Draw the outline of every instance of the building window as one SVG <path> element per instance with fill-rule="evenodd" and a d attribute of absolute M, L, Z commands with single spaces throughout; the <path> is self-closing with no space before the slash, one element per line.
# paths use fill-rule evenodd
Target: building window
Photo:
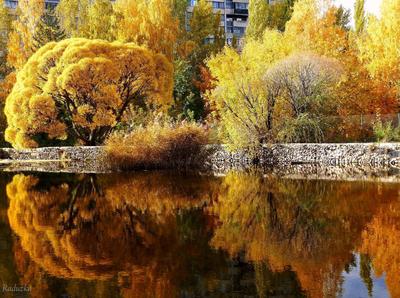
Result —
<path fill-rule="evenodd" d="M 240 36 L 244 35 L 245 31 L 245 28 L 243 27 L 233 27 L 233 32 L 236 36 Z"/>
<path fill-rule="evenodd" d="M 16 9 L 18 4 L 18 1 L 8 0 L 5 1 L 5 6 L 12 9 Z"/>
<path fill-rule="evenodd" d="M 247 10 L 248 8 L 248 4 L 246 3 L 235 3 L 235 9 L 243 10 Z"/>
<path fill-rule="evenodd" d="M 212 4 L 213 8 L 216 9 L 224 9 L 225 7 L 223 2 L 217 2 L 213 1 Z"/>

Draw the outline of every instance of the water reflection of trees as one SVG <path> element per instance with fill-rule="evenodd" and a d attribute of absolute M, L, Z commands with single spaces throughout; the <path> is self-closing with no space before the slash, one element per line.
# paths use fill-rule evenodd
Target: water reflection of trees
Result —
<path fill-rule="evenodd" d="M 10 202 L 8 213 L 10 225 L 20 239 L 21 248 L 28 253 L 31 259 L 48 273 L 58 277 L 91 280 L 113 280 L 121 286 L 124 296 L 156 297 L 173 297 L 179 283 L 190 283 L 190 277 L 199 272 L 210 270 L 203 262 L 204 258 L 209 258 L 216 271 L 222 259 L 207 246 L 212 232 L 207 230 L 206 217 L 202 215 L 196 220 L 205 229 L 196 229 L 190 226 L 197 216 L 187 213 L 201 207 L 211 199 L 213 180 L 189 176 L 177 183 L 177 178 L 167 174 L 151 175 L 139 174 L 132 177 L 121 178 L 121 176 L 110 177 L 82 176 L 49 185 L 46 181 L 32 176 L 16 175 L 7 187 L 7 192 Z M 30 276 L 29 272 L 34 266 L 20 266 L 24 276 Z M 176 257 L 180 252 L 185 252 L 180 259 Z"/>
<path fill-rule="evenodd" d="M 310 297 L 336 296 L 341 291 L 342 271 L 354 265 L 354 257 L 352 253 L 362 242 L 361 235 L 367 224 L 371 221 L 379 206 L 398 198 L 397 186 L 359 183 L 302 181 L 267 179 L 241 174 L 229 174 L 223 184 L 219 199 L 210 210 L 212 214 L 218 214 L 220 225 L 216 230 L 211 244 L 228 251 L 233 257 L 244 250 L 249 260 L 264 264 L 276 272 L 286 271 L 288 266 L 295 271 L 302 287 Z M 384 249 L 383 242 L 376 246 Z M 368 282 L 368 277 L 364 275 L 364 280 Z"/>
<path fill-rule="evenodd" d="M 218 287 L 225 288 L 228 280 L 234 293 L 236 285 L 245 284 L 251 293 L 263 297 L 282 295 L 325 297 L 335 296 L 341 292 L 342 272 L 356 265 L 354 252 L 360 252 L 360 275 L 369 291 L 373 289 L 372 272 L 386 275 L 388 287 L 393 297 L 400 296 L 398 267 L 400 269 L 400 204 L 397 185 L 355 182 L 291 181 L 233 172 L 221 180 L 208 177 L 173 175 L 169 173 L 139 173 L 134 175 L 70 176 L 59 179 L 20 175 L 16 175 L 6 188 L 9 199 L 8 217 L 10 225 L 20 239 L 14 245 L 15 262 L 23 283 L 32 284 L 37 296 L 44 297 L 57 290 L 56 283 L 47 277 L 47 273 L 70 281 L 65 286 L 70 294 L 88 292 L 87 297 L 99 296 L 150 297 L 174 297 L 183 292 L 200 294 L 205 287 L 207 292 L 214 292 Z M 245 264 L 242 260 L 251 261 L 252 265 Z M 232 260 L 226 259 L 226 251 Z M 236 272 L 233 278 L 228 272 Z M 210 246 L 221 250 L 213 251 Z"/>
<path fill-rule="evenodd" d="M 386 273 L 386 283 L 390 292 L 392 297 L 400 297 L 400 202 L 398 198 L 397 200 L 381 206 L 371 222 L 367 226 L 362 235 L 362 240 L 361 251 L 372 257 L 370 261 L 371 261 L 376 274 L 380 276 Z"/>

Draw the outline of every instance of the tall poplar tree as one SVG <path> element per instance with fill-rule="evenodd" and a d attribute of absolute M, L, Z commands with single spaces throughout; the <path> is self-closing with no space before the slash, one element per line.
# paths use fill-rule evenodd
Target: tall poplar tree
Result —
<path fill-rule="evenodd" d="M 6 6 L 1 4 L 0 5 L 0 31 L 2 32 L 0 35 L 0 80 L 3 80 L 6 75 L 8 74 L 9 70 L 6 59 L 7 59 L 7 44 L 8 36 L 11 31 L 11 26 L 12 20 L 10 16 L 10 14 Z"/>
<path fill-rule="evenodd" d="M 43 15 L 38 23 L 33 36 L 33 45 L 35 51 L 45 45 L 49 42 L 54 41 L 59 41 L 65 39 L 66 36 L 64 30 L 60 26 L 58 18 L 53 9 L 47 9 Z"/>
<path fill-rule="evenodd" d="M 360 33 L 364 30 L 365 24 L 365 0 L 356 0 L 355 7 L 355 27 L 356 33 Z"/>
<path fill-rule="evenodd" d="M 255 39 L 260 39 L 262 36 L 266 28 L 276 29 L 283 32 L 285 29 L 286 23 L 290 20 L 293 10 L 293 6 L 296 0 L 285 0 L 278 2 L 273 3 L 268 0 L 250 0 L 249 7 L 249 24 L 246 30 L 246 36 Z"/>

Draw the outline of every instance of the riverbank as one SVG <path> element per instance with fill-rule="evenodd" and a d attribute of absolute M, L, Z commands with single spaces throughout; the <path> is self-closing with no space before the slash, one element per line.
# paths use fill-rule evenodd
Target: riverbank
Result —
<path fill-rule="evenodd" d="M 350 144 L 284 144 L 266 145 L 256 153 L 257 158 L 245 151 L 237 152 L 230 152 L 222 145 L 212 145 L 204 146 L 200 155 L 181 162 L 182 168 L 193 169 L 222 175 L 230 170 L 246 170 L 255 166 L 265 173 L 272 173 L 279 176 L 316 178 L 323 176 L 327 179 L 344 177 L 344 176 L 357 178 L 390 176 L 397 173 L 400 168 L 400 143 L 354 143 Z M 118 170 L 108 158 L 106 147 L 48 147 L 24 150 L 17 150 L 10 148 L 0 148 L 0 167 L 7 171 L 66 172 L 73 173 L 79 172 L 92 173 L 98 173 L 114 171 Z"/>

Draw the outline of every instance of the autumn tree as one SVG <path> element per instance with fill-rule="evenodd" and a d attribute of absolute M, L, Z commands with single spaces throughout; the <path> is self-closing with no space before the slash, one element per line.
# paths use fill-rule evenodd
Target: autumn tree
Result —
<path fill-rule="evenodd" d="M 246 30 L 246 36 L 250 38 L 255 38 L 257 39 L 262 38 L 263 33 L 266 28 L 275 29 L 281 31 L 285 31 L 285 26 L 288 20 L 290 20 L 292 13 L 294 4 L 296 0 L 291 0 L 277 1 L 270 4 L 270 1 L 260 0 L 251 0 L 249 4 L 249 22 L 248 26 Z"/>
<path fill-rule="evenodd" d="M 10 12 L 7 7 L 3 4 L 1 5 L 0 6 L 0 46 L 1 49 L 0 54 L 0 83 L 5 77 L 9 72 L 9 68 L 7 65 L 7 46 L 8 36 L 11 31 L 11 26 L 12 20 L 10 14 Z"/>
<path fill-rule="evenodd" d="M 205 0 L 199 0 L 193 9 L 193 12 L 189 24 L 190 30 L 188 39 L 193 42 L 195 46 L 191 55 L 192 65 L 198 65 L 203 63 L 204 59 L 221 50 L 225 44 L 224 28 L 220 26 L 221 18 L 219 13 L 214 13 L 211 4 Z"/>
<path fill-rule="evenodd" d="M 339 81 L 342 70 L 339 63 L 335 60 L 308 54 L 297 54 L 277 63 L 274 67 L 269 70 L 267 74 L 270 80 L 274 82 L 282 92 L 281 98 L 285 101 L 284 105 L 288 104 L 288 109 L 283 109 L 291 111 L 289 115 L 282 114 L 279 118 L 285 119 L 281 123 L 277 139 L 282 142 L 321 142 L 324 138 L 324 121 L 321 117 L 332 114 L 332 104 L 336 85 Z"/>
<path fill-rule="evenodd" d="M 125 42 L 133 42 L 147 47 L 153 51 L 164 54 L 168 59 L 172 61 L 174 50 L 175 42 L 177 38 L 178 30 L 178 22 L 172 13 L 170 0 L 117 0 L 114 6 L 116 17 L 116 39 Z"/>
<path fill-rule="evenodd" d="M 5 111 L 9 125 L 6 131 L 6 139 L 17 148 L 35 147 L 42 145 L 47 141 L 54 140 L 71 140 L 75 139 L 85 145 L 94 145 L 102 143 L 108 135 L 124 118 L 124 114 L 129 106 L 150 103 L 157 105 L 167 105 L 171 97 L 172 87 L 172 67 L 165 57 L 133 44 L 111 43 L 99 40 L 90 40 L 78 38 L 49 43 L 34 54 L 17 76 L 17 82 L 12 92 L 7 99 Z"/>
<path fill-rule="evenodd" d="M 214 54 L 218 53 L 225 46 L 225 36 L 223 27 L 220 26 L 221 21 L 221 17 L 219 13 L 214 13 L 211 5 L 207 0 L 202 0 L 197 2 L 193 9 L 193 12 L 188 23 L 189 30 L 178 39 L 177 52 L 177 56 L 175 62 L 176 68 L 174 90 L 174 104 L 172 114 L 174 117 L 195 120 L 204 119 L 208 114 L 207 103 L 204 96 L 206 91 L 203 87 L 207 84 L 208 77 L 207 73 L 209 72 L 205 65 L 205 61 Z"/>
<path fill-rule="evenodd" d="M 398 54 L 400 50 L 400 0 L 388 0 L 382 2 L 381 9 L 381 16 L 378 18 L 374 16 L 370 17 L 364 30 L 365 36 L 359 39 L 359 43 L 360 57 L 367 67 L 372 76 L 380 80 L 389 86 L 394 87 L 399 83 L 400 79 L 400 57 Z"/>
<path fill-rule="evenodd" d="M 266 30 L 262 41 L 249 40 L 244 47 L 241 54 L 230 48 L 225 48 L 223 52 L 209 60 L 207 64 L 211 71 L 211 75 L 216 79 L 216 87 L 211 93 L 211 100 L 215 102 L 220 117 L 224 135 L 226 135 L 226 142 L 234 149 L 245 146 L 258 144 L 272 141 L 273 137 L 271 133 L 272 127 L 272 117 L 280 90 L 276 84 L 266 76 L 268 69 L 279 60 L 290 54 L 290 46 L 286 42 L 282 34 L 276 31 Z"/>
<path fill-rule="evenodd" d="M 6 120 L 3 112 L 5 100 L 7 96 L 9 91 L 12 87 L 10 83 L 10 76 L 7 80 L 7 76 L 11 71 L 11 69 L 7 63 L 7 57 L 8 51 L 7 47 L 8 37 L 11 31 L 11 25 L 12 21 L 9 10 L 5 7 L 4 3 L 0 5 L 0 67 L 0 132 L 0 144 L 4 145 L 4 135 L 3 133 L 6 127 Z"/>
<path fill-rule="evenodd" d="M 17 19 L 12 23 L 13 31 L 10 33 L 8 41 L 8 50 L 7 63 L 14 69 L 18 71 L 21 69 L 29 58 L 34 52 L 34 41 L 33 37 L 37 26 L 45 10 L 44 0 L 24 0 L 18 1 L 17 14 Z"/>
<path fill-rule="evenodd" d="M 87 29 L 82 36 L 91 39 L 101 39 L 111 41 L 115 41 L 114 16 L 113 4 L 108 0 L 97 0 L 92 3 L 88 9 L 87 16 Z"/>
<path fill-rule="evenodd" d="M 268 1 L 262 0 L 251 0 L 249 3 L 249 14 L 248 25 L 246 29 L 246 37 L 253 38 L 258 38 L 262 36 L 267 25 L 267 21 L 269 9 Z"/>
<path fill-rule="evenodd" d="M 59 41 L 65 39 L 66 36 L 63 29 L 60 26 L 58 18 L 53 9 L 50 8 L 45 11 L 37 25 L 33 37 L 33 44 L 35 51 L 45 45 L 49 42 L 54 41 Z"/>
<path fill-rule="evenodd" d="M 18 5 L 16 11 L 16 18 L 12 21 L 10 30 L 7 37 L 7 45 L 3 48 L 7 49 L 6 66 L 7 75 L 1 84 L 0 93 L 0 98 L 3 102 L 10 92 L 15 82 L 16 73 L 20 70 L 34 51 L 33 36 L 35 34 L 36 28 L 44 11 L 44 0 L 36 0 L 30 1 L 26 0 L 18 1 Z M 2 17 L 2 21 L 6 24 L 10 20 L 6 17 Z M 2 13 L 8 13 L 5 9 Z"/>
<path fill-rule="evenodd" d="M 329 1 L 325 0 L 298 0 L 294 5 L 292 18 L 287 22 L 285 34 L 296 51 L 310 51 L 317 54 L 333 58 L 342 58 L 347 48 L 347 32 L 338 21 L 338 8 L 331 5 Z"/>
<path fill-rule="evenodd" d="M 88 18 L 89 0 L 61 0 L 58 4 L 56 10 L 57 14 L 59 18 L 63 29 L 68 37 L 84 37 L 85 32 L 88 30 L 87 26 Z"/>
<path fill-rule="evenodd" d="M 288 57 L 294 50 L 292 43 L 285 33 L 267 29 L 264 34 L 263 41 L 248 40 L 241 54 L 229 48 L 208 62 L 212 74 L 216 79 L 216 87 L 211 93 L 211 98 L 216 102 L 217 108 L 221 116 L 221 122 L 227 136 L 227 143 L 232 144 L 234 148 L 250 145 L 257 145 L 278 140 L 292 142 L 318 141 L 322 140 L 322 129 L 321 116 L 329 113 L 333 96 L 334 87 L 340 78 L 341 68 L 338 62 L 332 59 L 324 58 L 314 54 L 294 54 Z"/>
<path fill-rule="evenodd" d="M 365 0 L 356 0 L 355 7 L 354 19 L 355 23 L 355 30 L 358 34 L 364 31 L 366 18 L 365 13 Z"/>

